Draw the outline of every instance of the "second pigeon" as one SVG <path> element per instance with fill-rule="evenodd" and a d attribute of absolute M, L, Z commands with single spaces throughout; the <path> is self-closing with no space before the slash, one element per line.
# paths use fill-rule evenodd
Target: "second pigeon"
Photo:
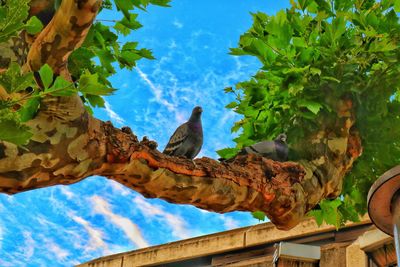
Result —
<path fill-rule="evenodd" d="M 287 161 L 288 157 L 288 147 L 286 143 L 287 135 L 283 133 L 277 136 L 274 141 L 263 141 L 244 148 L 238 154 L 256 154 L 271 159 L 275 161 Z"/>

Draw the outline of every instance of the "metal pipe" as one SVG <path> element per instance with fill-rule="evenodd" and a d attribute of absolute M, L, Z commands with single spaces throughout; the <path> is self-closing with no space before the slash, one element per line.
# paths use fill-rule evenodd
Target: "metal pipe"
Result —
<path fill-rule="evenodd" d="M 396 254 L 398 266 L 399 266 L 400 252 L 400 190 L 395 193 L 395 194 L 392 199 L 391 203 L 391 207 L 393 218 L 393 237 L 395 242 Z"/>

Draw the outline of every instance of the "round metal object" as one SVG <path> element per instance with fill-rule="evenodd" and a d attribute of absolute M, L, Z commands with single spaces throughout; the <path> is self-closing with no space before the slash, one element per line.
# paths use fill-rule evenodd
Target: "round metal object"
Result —
<path fill-rule="evenodd" d="M 384 173 L 379 179 L 374 182 L 369 191 L 367 200 L 368 204 L 368 210 L 369 216 L 374 224 L 381 230 L 389 235 L 393 236 L 393 216 L 391 206 L 393 197 L 400 188 L 400 164 Z"/>

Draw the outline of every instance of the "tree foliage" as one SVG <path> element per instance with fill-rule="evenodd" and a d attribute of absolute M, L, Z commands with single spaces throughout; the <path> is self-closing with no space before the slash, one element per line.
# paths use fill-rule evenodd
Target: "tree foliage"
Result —
<path fill-rule="evenodd" d="M 345 179 L 342 195 L 336 200 L 323 200 L 317 208 L 310 213 L 321 223 L 325 221 L 332 224 L 339 225 L 347 220 L 357 220 L 359 214 L 366 213 L 366 196 L 372 182 L 388 169 L 397 164 L 400 158 L 400 97 L 399 93 L 400 57 L 399 41 L 400 35 L 400 27 L 398 14 L 400 7 L 400 0 L 337 0 L 333 1 L 321 0 L 291 0 L 291 8 L 283 10 L 272 16 L 259 12 L 252 14 L 253 26 L 240 37 L 239 46 L 231 49 L 231 54 L 238 56 L 255 56 L 263 66 L 250 80 L 238 83 L 235 88 L 226 88 L 225 91 L 236 94 L 236 100 L 227 106 L 244 117 L 232 127 L 232 132 L 241 132 L 235 140 L 238 148 L 266 139 L 272 139 L 282 132 L 287 132 L 289 143 L 293 147 L 305 141 L 305 137 L 319 129 L 330 127 L 340 114 L 334 107 L 337 102 L 347 98 L 355 110 L 356 129 L 362 138 L 363 153 Z M 291 151 L 292 160 L 300 157 L 307 158 L 303 151 Z M 226 149 L 219 152 L 222 157 L 231 157 L 235 150 Z"/>

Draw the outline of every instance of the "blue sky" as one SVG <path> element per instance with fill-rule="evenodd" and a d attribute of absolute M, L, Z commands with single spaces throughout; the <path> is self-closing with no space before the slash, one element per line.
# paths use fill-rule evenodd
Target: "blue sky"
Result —
<path fill-rule="evenodd" d="M 239 58 L 228 55 L 229 47 L 235 47 L 241 34 L 251 26 L 250 12 L 263 11 L 271 15 L 288 5 L 288 1 L 244 0 L 174 0 L 171 8 L 150 7 L 147 12 L 142 12 L 138 20 L 145 26 L 127 37 L 125 41 L 139 41 L 141 46 L 152 49 L 156 60 L 141 60 L 133 71 L 122 70 L 112 77 L 113 86 L 119 89 L 113 96 L 107 97 L 106 109 L 96 110 L 94 115 L 104 120 L 110 120 L 118 127 L 127 125 L 140 137 L 146 136 L 157 141 L 161 151 L 176 127 L 187 120 L 193 107 L 200 104 L 203 108 L 204 146 L 199 156 L 217 157 L 216 150 L 233 145 L 230 128 L 239 117 L 223 107 L 233 99 L 222 91 L 227 86 L 234 86 L 237 82 L 249 79 L 260 66 L 254 58 Z M 0 266 L 70 266 L 106 255 L 259 223 L 249 213 L 237 212 L 222 215 L 205 211 L 186 205 L 174 205 L 158 199 L 145 199 L 139 194 L 117 183 L 101 177 L 92 177 L 71 186 L 57 186 L 23 193 L 12 196 L 0 195 Z M 115 19 L 115 13 L 99 14 L 102 19 Z"/>

